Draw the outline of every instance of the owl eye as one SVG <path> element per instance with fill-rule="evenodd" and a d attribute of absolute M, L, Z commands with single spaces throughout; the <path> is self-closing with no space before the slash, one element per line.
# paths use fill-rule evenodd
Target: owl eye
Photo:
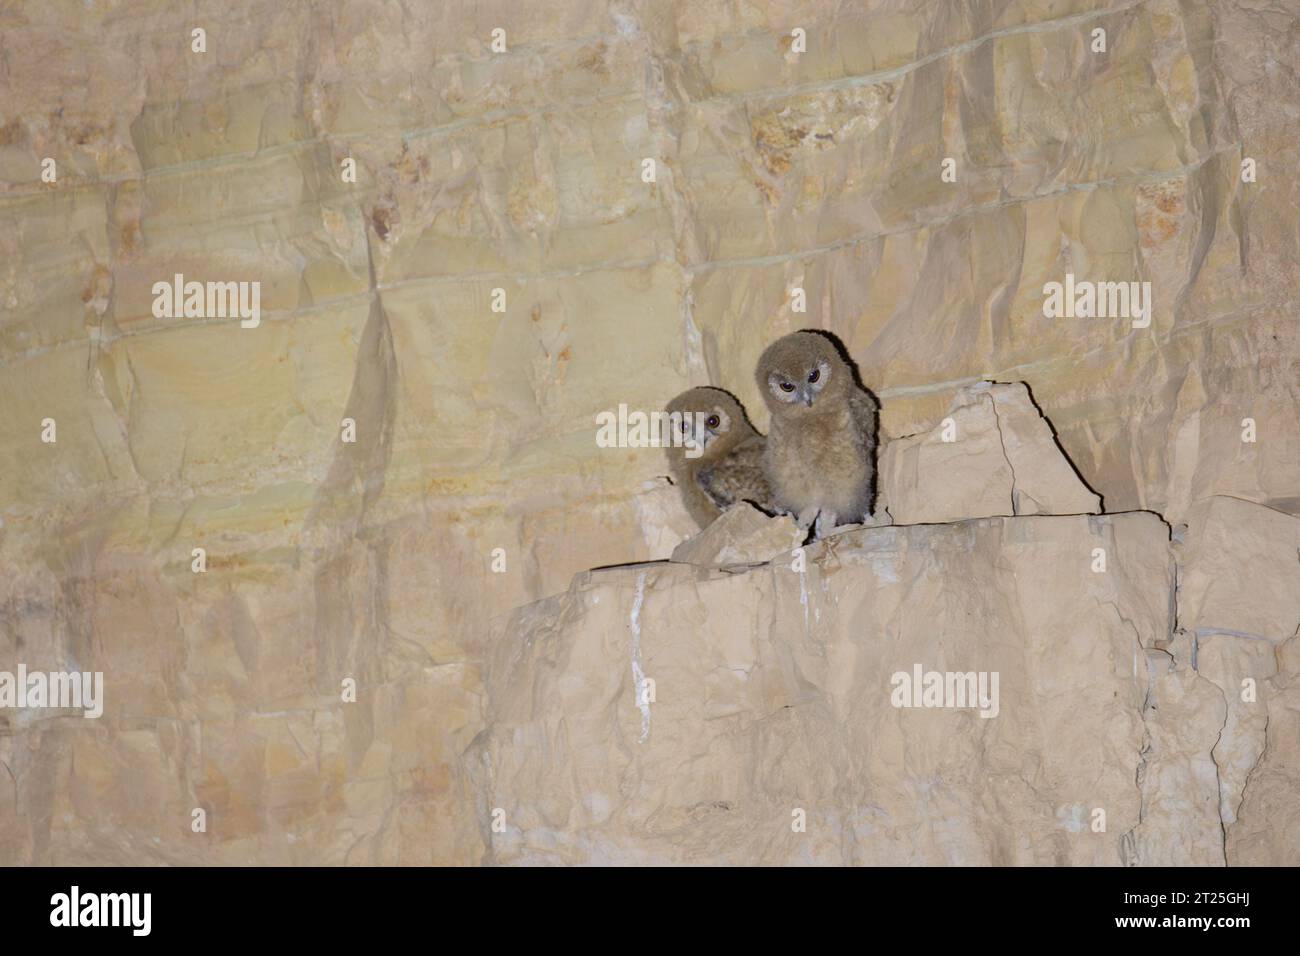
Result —
<path fill-rule="evenodd" d="M 808 375 L 808 383 L 815 383 L 819 380 L 820 376 L 820 369 L 815 369 Z"/>
<path fill-rule="evenodd" d="M 690 432 L 690 423 L 687 421 L 682 421 L 680 426 L 683 433 Z"/>
<path fill-rule="evenodd" d="M 710 415 L 706 420 L 706 425 L 711 429 L 716 429 L 720 423 L 720 418 L 716 415 Z"/>
<path fill-rule="evenodd" d="M 779 386 L 781 390 L 788 393 L 794 391 L 795 387 L 793 383 L 787 382 L 781 382 Z"/>

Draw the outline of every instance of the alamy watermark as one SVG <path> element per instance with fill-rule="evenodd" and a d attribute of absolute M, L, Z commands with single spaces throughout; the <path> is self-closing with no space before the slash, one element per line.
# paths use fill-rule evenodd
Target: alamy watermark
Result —
<path fill-rule="evenodd" d="M 260 281 L 205 282 L 185 281 L 183 274 L 176 273 L 172 282 L 160 281 L 154 283 L 151 290 L 154 296 L 152 312 L 155 318 L 216 318 L 239 317 L 241 328 L 256 328 L 260 323 Z"/>
<path fill-rule="evenodd" d="M 1151 285 L 1150 281 L 1112 282 L 1093 282 L 1089 280 L 1076 280 L 1072 273 L 1066 273 L 1065 282 L 1047 282 L 1043 288 L 1044 300 L 1042 311 L 1045 318 L 1127 318 L 1132 320 L 1132 327 L 1140 329 L 1149 327 L 1151 323 Z"/>
<path fill-rule="evenodd" d="M 82 892 L 79 886 L 73 885 L 68 893 L 56 893 L 51 898 L 50 925 L 56 927 L 128 927 L 134 936 L 141 937 L 151 935 L 151 893 L 98 893 Z"/>
<path fill-rule="evenodd" d="M 955 672 L 925 671 L 920 663 L 915 663 L 911 672 L 897 671 L 891 677 L 891 704 L 896 708 L 934 708 L 979 709 L 981 718 L 995 718 L 1000 711 L 999 696 L 999 672 Z"/>
<path fill-rule="evenodd" d="M 103 714 L 103 672 L 27 671 L 25 664 L 19 664 L 16 674 L 8 671 L 0 671 L 0 708 L 19 708 L 81 709 L 86 719 L 97 719 Z"/>
<path fill-rule="evenodd" d="M 693 459 L 702 455 L 710 439 L 710 433 L 726 426 L 721 412 L 647 412 L 636 410 L 629 411 L 626 404 L 620 403 L 617 412 L 603 411 L 594 416 L 597 424 L 596 445 L 602 448 L 682 447 L 686 449 L 685 457 Z"/>

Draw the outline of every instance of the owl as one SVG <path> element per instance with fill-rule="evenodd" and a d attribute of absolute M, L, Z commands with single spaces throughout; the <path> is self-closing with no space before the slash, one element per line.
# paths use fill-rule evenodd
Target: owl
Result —
<path fill-rule="evenodd" d="M 714 387 L 699 387 L 688 390 L 672 400 L 666 410 L 669 414 L 680 413 L 680 423 L 670 419 L 682 432 L 682 444 L 665 442 L 671 472 L 686 508 L 702 529 L 726 508 L 739 501 L 748 501 L 764 511 L 772 512 L 772 492 L 764 475 L 762 460 L 765 440 L 749 423 L 742 405 L 728 392 Z"/>
<path fill-rule="evenodd" d="M 762 464 L 778 510 L 794 515 L 803 528 L 815 521 L 817 538 L 838 524 L 863 522 L 869 515 L 874 491 L 877 407 L 874 397 L 858 385 L 853 371 L 830 336 L 807 330 L 789 334 L 771 344 L 759 358 L 755 378 L 772 415 Z"/>

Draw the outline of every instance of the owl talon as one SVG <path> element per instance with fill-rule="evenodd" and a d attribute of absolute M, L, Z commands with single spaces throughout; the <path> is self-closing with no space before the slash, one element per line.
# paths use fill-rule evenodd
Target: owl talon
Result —
<path fill-rule="evenodd" d="M 817 508 L 808 508 L 798 514 L 796 518 L 796 525 L 800 530 L 807 531 L 812 528 L 818 517 L 819 511 Z"/>
<path fill-rule="evenodd" d="M 823 510 L 818 515 L 816 519 L 814 532 L 815 538 L 819 540 L 829 535 L 837 526 L 837 517 L 836 513 Z"/>

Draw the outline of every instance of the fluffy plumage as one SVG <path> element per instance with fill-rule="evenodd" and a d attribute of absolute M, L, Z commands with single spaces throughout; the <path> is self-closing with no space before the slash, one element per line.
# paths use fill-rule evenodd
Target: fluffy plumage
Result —
<path fill-rule="evenodd" d="M 729 392 L 711 387 L 699 387 L 688 390 L 672 400 L 665 410 L 683 414 L 694 442 L 704 450 L 698 457 L 688 457 L 686 447 L 666 447 L 670 470 L 688 511 L 703 529 L 727 507 L 739 501 L 749 501 L 764 510 L 772 511 L 772 494 L 761 463 L 766 440 L 750 424 L 740 403 Z M 703 421 L 693 413 L 702 413 Z"/>
<path fill-rule="evenodd" d="M 852 371 L 828 336 L 805 330 L 785 336 L 770 345 L 760 357 L 756 370 L 756 382 L 772 414 L 763 462 L 777 508 L 794 515 L 805 528 L 816 518 L 819 536 L 837 523 L 856 523 L 868 518 L 875 478 L 876 399 L 856 384 Z"/>

